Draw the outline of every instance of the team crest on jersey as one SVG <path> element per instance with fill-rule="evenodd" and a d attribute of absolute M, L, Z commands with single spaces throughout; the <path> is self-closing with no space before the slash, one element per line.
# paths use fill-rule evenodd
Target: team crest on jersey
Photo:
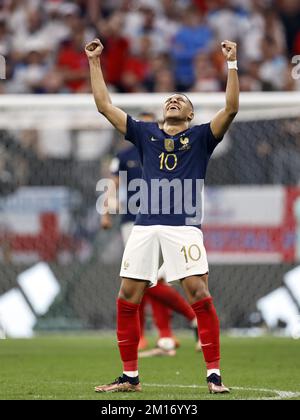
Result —
<path fill-rule="evenodd" d="M 186 138 L 181 138 L 180 141 L 181 144 L 185 146 L 188 145 L 190 140 L 188 139 L 190 138 L 184 137 Z"/>
<path fill-rule="evenodd" d="M 190 139 L 187 137 L 183 138 L 183 137 L 180 138 L 180 142 L 183 146 L 178 150 L 183 151 L 185 151 L 190 149 L 191 147 L 189 143 L 190 143 Z"/>
<path fill-rule="evenodd" d="M 173 139 L 165 139 L 164 143 L 166 151 L 169 152 L 173 152 L 175 148 L 175 143 Z"/>

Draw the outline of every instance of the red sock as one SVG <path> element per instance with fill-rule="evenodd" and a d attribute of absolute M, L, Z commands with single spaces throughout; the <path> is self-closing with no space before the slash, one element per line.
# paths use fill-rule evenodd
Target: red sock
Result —
<path fill-rule="evenodd" d="M 140 331 L 141 337 L 143 337 L 145 332 L 145 326 L 146 318 L 145 316 L 146 306 L 148 302 L 148 299 L 146 295 L 145 295 L 139 307 L 139 311 L 140 327 Z"/>
<path fill-rule="evenodd" d="M 192 305 L 192 307 L 197 317 L 198 322 L 198 326 L 199 336 L 201 340 L 203 353 L 206 363 L 208 369 L 220 369 L 220 331 L 219 320 L 211 297 L 208 297 Z"/>
<path fill-rule="evenodd" d="M 171 325 L 171 312 L 166 306 L 156 299 L 152 298 L 150 298 L 151 305 L 152 307 L 152 311 L 154 322 L 159 332 L 160 339 L 161 338 L 169 338 L 173 337 Z"/>
<path fill-rule="evenodd" d="M 158 300 L 169 308 L 181 314 L 185 317 L 190 321 L 191 321 L 196 317 L 194 312 L 184 298 L 180 294 L 177 290 L 163 283 L 158 283 L 156 286 L 147 290 L 147 294 L 152 297 Z"/>
<path fill-rule="evenodd" d="M 121 299 L 117 299 L 117 330 L 118 344 L 121 357 L 123 364 L 123 371 L 134 371 L 138 370 L 138 346 L 140 339 L 140 330 L 139 309 L 139 305 L 131 303 Z"/>

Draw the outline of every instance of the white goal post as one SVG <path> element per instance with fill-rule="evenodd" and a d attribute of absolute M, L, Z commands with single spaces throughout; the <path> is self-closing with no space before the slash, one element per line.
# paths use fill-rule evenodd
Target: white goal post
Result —
<path fill-rule="evenodd" d="M 65 94 L 61 95 L 0 95 L 0 129 L 54 129 L 85 129 L 110 128 L 109 123 L 102 117 L 97 117 L 96 107 L 91 94 L 82 94 L 74 95 Z M 300 92 L 256 92 L 254 93 L 242 93 L 240 100 L 240 111 L 236 121 L 263 120 L 296 117 L 300 115 Z M 142 110 L 154 111 L 160 118 L 163 103 L 169 94 L 143 94 L 112 94 L 113 103 L 134 116 Z M 221 93 L 192 93 L 188 94 L 195 107 L 195 124 L 206 122 L 225 104 L 225 92 Z"/>

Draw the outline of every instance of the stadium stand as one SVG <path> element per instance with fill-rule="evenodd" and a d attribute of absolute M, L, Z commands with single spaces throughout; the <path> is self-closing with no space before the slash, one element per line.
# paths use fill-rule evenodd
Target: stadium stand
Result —
<path fill-rule="evenodd" d="M 1 84 L 1 93 L 75 93 L 90 92 L 89 75 L 83 48 L 84 44 L 96 36 L 100 36 L 105 46 L 104 65 L 107 80 L 114 91 L 123 92 L 163 92 L 177 90 L 209 92 L 222 91 L 226 78 L 226 73 L 218 44 L 225 38 L 230 38 L 240 43 L 240 55 L 241 87 L 243 91 L 300 90 L 299 83 L 290 77 L 290 58 L 300 53 L 300 6 L 298 0 L 241 0 L 180 0 L 176 1 L 140 0 L 85 0 L 68 1 L 60 0 L 7 0 L 0 3 L 0 54 L 7 56 L 9 81 Z"/>

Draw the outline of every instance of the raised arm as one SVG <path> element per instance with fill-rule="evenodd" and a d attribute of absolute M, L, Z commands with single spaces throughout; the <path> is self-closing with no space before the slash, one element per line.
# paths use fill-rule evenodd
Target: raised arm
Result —
<path fill-rule="evenodd" d="M 218 112 L 211 122 L 211 128 L 212 132 L 216 138 L 221 140 L 229 128 L 234 119 L 238 112 L 239 108 L 239 83 L 237 67 L 236 63 L 237 61 L 237 44 L 229 41 L 224 41 L 222 44 L 222 49 L 223 53 L 229 63 L 228 77 L 226 93 L 226 104 L 225 108 Z M 237 68 L 230 68 L 235 67 Z"/>
<path fill-rule="evenodd" d="M 114 127 L 124 135 L 126 133 L 127 125 L 127 114 L 123 111 L 112 104 L 111 100 L 102 72 L 100 58 L 103 50 L 103 46 L 99 39 L 95 39 L 95 40 L 88 44 L 85 49 L 89 62 L 90 67 L 91 81 L 94 98 L 99 112 L 105 116 L 111 123 Z"/>

